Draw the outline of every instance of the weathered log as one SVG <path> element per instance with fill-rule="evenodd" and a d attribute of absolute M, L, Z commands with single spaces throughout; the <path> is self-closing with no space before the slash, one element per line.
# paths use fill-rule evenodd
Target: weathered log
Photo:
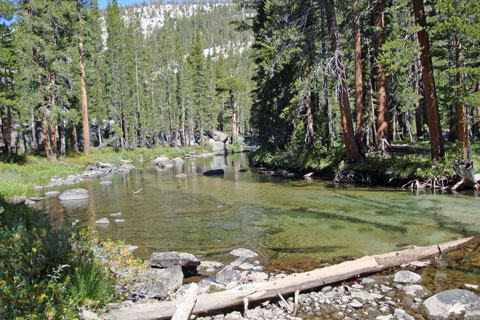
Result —
<path fill-rule="evenodd" d="M 352 261 L 348 261 L 335 265 L 303 273 L 293 274 L 281 279 L 267 282 L 239 286 L 230 290 L 209 294 L 200 295 L 193 310 L 193 314 L 199 314 L 244 304 L 245 298 L 250 302 L 276 298 L 279 294 L 284 295 L 292 294 L 296 291 L 307 290 L 357 277 L 361 275 L 374 273 L 414 261 L 432 257 L 465 244 L 474 238 L 464 238 L 442 244 L 423 247 L 413 247 L 405 250 L 365 257 Z M 178 301 L 138 304 L 128 308 L 124 308 L 112 311 L 113 318 L 120 320 L 142 320 L 169 319 L 174 314 Z"/>
<path fill-rule="evenodd" d="M 195 283 L 191 283 L 183 299 L 172 318 L 172 320 L 189 320 L 191 314 L 195 304 L 197 300 L 198 289 L 198 285 Z"/>

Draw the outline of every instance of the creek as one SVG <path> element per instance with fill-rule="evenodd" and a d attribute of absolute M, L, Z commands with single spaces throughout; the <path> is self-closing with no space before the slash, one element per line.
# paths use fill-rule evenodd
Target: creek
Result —
<path fill-rule="evenodd" d="M 270 270 L 302 271 L 314 268 L 324 262 L 332 263 L 352 258 L 398 250 L 409 245 L 429 245 L 480 233 L 480 197 L 474 193 L 451 194 L 417 192 L 379 187 L 359 187 L 315 180 L 289 179 L 263 174 L 249 167 L 246 153 L 226 157 L 194 158 L 168 168 L 151 168 L 135 169 L 126 174 L 113 175 L 73 186 L 86 188 L 91 196 L 88 201 L 63 204 L 55 197 L 38 204 L 48 211 L 56 225 L 69 225 L 78 218 L 81 226 L 94 226 L 101 239 L 123 240 L 128 244 L 139 246 L 135 253 L 139 258 L 147 258 L 155 251 L 182 251 L 192 253 L 202 260 L 232 261 L 229 250 L 239 247 L 247 248 L 259 253 L 263 264 Z M 202 176 L 203 171 L 221 168 L 225 170 L 225 176 Z M 94 225 L 94 221 L 108 217 L 111 223 L 105 227 Z M 112 185 L 100 185 L 101 180 L 112 180 Z M 121 212 L 121 217 L 115 218 L 109 214 Z M 116 223 L 113 219 L 124 219 L 126 222 Z M 182 172 L 187 177 L 175 177 Z"/>

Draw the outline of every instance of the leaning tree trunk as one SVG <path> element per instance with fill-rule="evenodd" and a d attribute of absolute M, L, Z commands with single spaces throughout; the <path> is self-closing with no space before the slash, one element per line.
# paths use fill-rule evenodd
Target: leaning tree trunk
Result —
<path fill-rule="evenodd" d="M 355 0 L 354 3 L 355 16 L 354 17 L 355 28 L 354 43 L 355 61 L 355 65 L 356 101 L 356 116 L 357 124 L 355 137 L 358 148 L 362 149 L 364 142 L 364 125 L 363 118 L 364 114 L 363 97 L 363 81 L 362 66 L 361 43 L 361 31 L 359 7 L 359 1 Z"/>
<path fill-rule="evenodd" d="M 463 88 L 462 88 L 464 80 L 464 75 L 462 71 L 458 71 L 456 76 L 457 84 L 461 88 L 457 90 L 457 97 L 458 101 L 456 107 L 457 121 L 458 138 L 461 145 L 463 153 L 463 157 L 465 161 L 470 162 L 472 157 L 470 143 L 468 135 L 467 125 L 466 120 L 466 105 L 460 100 L 463 98 L 464 92 Z M 460 70 L 464 65 L 463 61 L 464 59 L 462 49 L 462 44 L 459 38 L 455 38 L 456 50 L 456 55 L 457 69 Z"/>
<path fill-rule="evenodd" d="M 335 10 L 333 0 L 329 0 L 327 3 L 327 16 L 331 45 L 331 49 L 335 57 L 335 62 L 334 71 L 337 77 L 337 95 L 339 100 L 342 122 L 343 134 L 346 153 L 346 158 L 348 162 L 355 162 L 360 160 L 360 154 L 355 140 L 348 95 L 348 90 L 346 82 L 346 74 L 345 69 L 340 51 L 338 47 L 338 31 Z"/>
<path fill-rule="evenodd" d="M 444 145 L 441 128 L 437 101 L 436 97 L 435 86 L 432 62 L 430 54 L 429 40 L 426 30 L 426 20 L 423 2 L 423 0 L 413 0 L 413 6 L 417 25 L 422 28 L 417 34 L 419 45 L 421 49 L 420 59 L 422 67 L 422 73 L 427 113 L 427 117 L 431 143 L 431 152 L 432 158 L 442 158 L 444 155 Z"/>
<path fill-rule="evenodd" d="M 388 99 L 387 94 L 387 80 L 385 70 L 385 65 L 382 64 L 378 65 L 376 74 L 377 76 L 376 81 L 378 105 L 377 134 L 378 140 L 378 144 L 383 146 L 389 144 L 383 144 L 384 140 L 389 140 L 390 136 L 389 121 Z M 374 7 L 375 25 L 379 32 L 376 39 L 375 50 L 375 57 L 378 59 L 382 51 L 382 47 L 386 40 L 385 25 L 385 15 L 384 11 L 385 9 L 384 0 L 374 0 Z"/>

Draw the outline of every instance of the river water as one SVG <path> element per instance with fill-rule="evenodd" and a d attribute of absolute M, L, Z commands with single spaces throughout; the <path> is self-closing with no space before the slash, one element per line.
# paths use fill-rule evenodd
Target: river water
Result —
<path fill-rule="evenodd" d="M 68 225 L 79 218 L 81 226 L 93 225 L 97 219 L 108 217 L 111 223 L 106 227 L 95 226 L 101 239 L 121 240 L 140 247 L 135 254 L 141 258 L 148 258 L 152 252 L 173 250 L 193 253 L 201 259 L 211 259 L 228 262 L 233 258 L 227 252 L 238 247 L 245 247 L 259 253 L 262 260 L 273 268 L 297 270 L 312 269 L 322 262 L 333 262 L 401 249 L 408 245 L 429 245 L 480 233 L 480 198 L 474 194 L 455 194 L 414 193 L 398 189 L 355 187 L 314 180 L 293 180 L 261 174 L 248 166 L 248 159 L 244 153 L 226 157 L 196 158 L 170 168 L 161 169 L 153 168 L 134 169 L 130 173 L 108 176 L 96 181 L 76 185 L 90 190 L 89 201 L 63 204 L 54 198 L 43 201 L 43 208 L 49 211 L 55 224 Z M 225 175 L 220 177 L 205 177 L 200 172 L 220 168 L 225 169 Z M 112 180 L 113 185 L 100 185 L 100 180 Z M 109 214 L 121 212 L 121 218 L 112 218 Z M 115 223 L 113 219 L 125 219 L 124 223 Z M 175 177 L 180 173 L 185 173 L 187 178 Z M 141 189 L 137 195 L 132 194 Z"/>

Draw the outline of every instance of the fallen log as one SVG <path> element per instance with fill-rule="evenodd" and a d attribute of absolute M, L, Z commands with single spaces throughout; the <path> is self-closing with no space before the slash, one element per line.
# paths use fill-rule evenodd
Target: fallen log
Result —
<path fill-rule="evenodd" d="M 470 237 L 441 244 L 422 247 L 414 247 L 404 250 L 366 257 L 307 272 L 290 275 L 284 278 L 267 282 L 244 285 L 225 291 L 198 296 L 192 314 L 199 314 L 241 305 L 248 305 L 248 302 L 261 301 L 301 291 L 308 290 L 368 274 L 374 273 L 415 261 L 429 258 L 456 248 L 467 243 L 474 238 Z M 174 314 L 179 301 L 153 303 L 137 304 L 127 308 L 112 310 L 112 318 L 119 320 L 143 320 L 170 319 Z"/>
<path fill-rule="evenodd" d="M 186 293 L 175 313 L 172 318 L 172 320 L 189 320 L 193 309 L 197 299 L 198 287 L 196 283 L 192 283 Z"/>

